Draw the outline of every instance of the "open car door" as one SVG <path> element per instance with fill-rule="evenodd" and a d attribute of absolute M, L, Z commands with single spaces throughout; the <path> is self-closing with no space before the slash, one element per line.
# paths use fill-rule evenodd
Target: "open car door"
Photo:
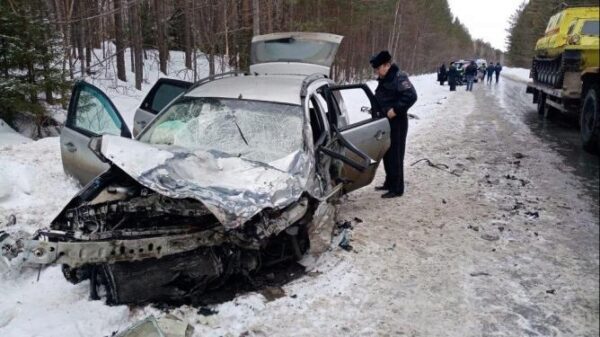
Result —
<path fill-rule="evenodd" d="M 99 159 L 89 147 L 90 138 L 107 134 L 118 135 L 131 138 L 131 134 L 122 117 L 112 102 L 100 89 L 83 81 L 76 83 L 73 89 L 68 111 L 66 123 L 60 135 L 60 145 L 62 161 L 65 172 L 71 175 L 84 185 L 109 168 L 108 164 Z"/>
<path fill-rule="evenodd" d="M 338 48 L 343 38 L 342 36 L 325 33 L 293 32 L 275 33 L 257 36 L 253 37 L 251 47 L 251 57 L 250 72 L 261 74 L 286 74 L 309 75 L 319 73 L 328 76 Z"/>
<path fill-rule="evenodd" d="M 344 163 L 341 177 L 344 182 L 344 192 L 347 193 L 365 186 L 372 182 L 380 162 L 390 145 L 390 129 L 389 122 L 382 112 L 373 94 L 366 84 L 357 84 L 353 85 L 324 87 L 324 95 L 327 99 L 330 113 L 335 112 L 340 115 L 340 108 L 344 103 L 341 99 L 345 92 L 354 97 L 361 95 L 364 97 L 357 108 L 364 113 L 366 112 L 368 117 L 361 121 L 338 128 L 339 123 L 331 124 L 334 132 L 334 137 L 344 149 L 344 153 L 338 154 L 327 153 L 327 148 L 324 152 L 340 159 Z M 334 95 L 338 91 L 343 95 Z"/>
<path fill-rule="evenodd" d="M 193 83 L 179 80 L 165 78 L 161 78 L 156 82 L 142 102 L 140 106 L 136 111 L 134 118 L 133 135 L 134 137 L 138 135 L 143 128 L 151 121 L 152 121 L 163 108 L 177 97 L 191 87 Z"/>

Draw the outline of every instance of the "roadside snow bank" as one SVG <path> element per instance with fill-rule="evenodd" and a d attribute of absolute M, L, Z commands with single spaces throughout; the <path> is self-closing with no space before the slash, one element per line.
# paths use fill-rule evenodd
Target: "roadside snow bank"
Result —
<path fill-rule="evenodd" d="M 21 272 L 7 275 L 0 275 L 0 327 L 0 336 L 7 337 L 36 336 L 79 336 L 84 337 L 111 336 L 114 331 L 125 329 L 128 325 L 130 310 L 125 306 L 108 307 L 101 301 L 89 301 L 89 281 L 74 285 L 65 280 L 60 266 L 52 266 L 42 270 L 37 281 L 38 269 L 25 268 Z"/>
<path fill-rule="evenodd" d="M 503 67 L 501 74 L 501 76 L 504 76 L 515 81 L 526 83 L 529 81 L 529 75 L 530 71 L 529 69 L 519 68 Z"/>
<path fill-rule="evenodd" d="M 49 225 L 56 213 L 60 211 L 66 202 L 72 198 L 79 188 L 75 181 L 65 175 L 62 166 L 58 137 L 50 137 L 35 141 L 30 141 L 24 144 L 0 146 L 0 230 L 22 230 L 32 233 L 36 230 Z M 7 218 L 12 214 L 16 215 L 18 226 L 3 228 Z"/>
<path fill-rule="evenodd" d="M 0 119 L 0 146 L 3 146 L 17 144 L 22 144 L 27 143 L 33 141 L 28 138 L 23 136 L 11 128 L 7 123 Z M 2 192 L 0 188 L 0 195 Z"/>
<path fill-rule="evenodd" d="M 417 91 L 418 99 L 414 106 L 409 109 L 409 114 L 416 116 L 417 118 L 426 117 L 436 112 L 443 104 L 449 93 L 449 89 L 447 85 L 441 87 L 436 80 L 436 74 L 423 74 L 425 75 L 411 76 L 409 78 Z M 348 108 L 348 112 L 350 123 L 355 123 L 370 118 L 370 114 L 360 111 L 361 106 L 370 106 L 367 97 L 359 89 L 342 91 L 342 95 L 345 103 Z M 377 85 L 377 81 L 373 80 L 366 83 L 374 94 Z"/>

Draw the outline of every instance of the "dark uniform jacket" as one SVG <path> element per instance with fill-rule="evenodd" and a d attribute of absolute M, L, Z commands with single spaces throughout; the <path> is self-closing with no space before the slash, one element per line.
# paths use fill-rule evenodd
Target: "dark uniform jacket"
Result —
<path fill-rule="evenodd" d="M 451 66 L 449 70 L 448 71 L 448 78 L 449 82 L 450 82 L 454 83 L 459 75 L 458 71 L 455 66 Z"/>
<path fill-rule="evenodd" d="M 445 65 L 442 65 L 438 70 L 437 81 L 446 81 L 447 79 L 447 71 Z"/>
<path fill-rule="evenodd" d="M 477 74 L 477 66 L 473 64 L 469 64 L 466 68 L 465 73 L 465 75 L 470 76 L 476 76 Z"/>
<path fill-rule="evenodd" d="M 378 78 L 379 85 L 376 87 L 375 95 L 384 115 L 387 115 L 387 111 L 391 108 L 393 108 L 395 113 L 399 115 L 406 114 L 408 110 L 417 100 L 417 93 L 411 82 L 410 82 L 406 73 L 400 71 L 398 67 L 394 63 L 392 65 L 384 78 Z"/>

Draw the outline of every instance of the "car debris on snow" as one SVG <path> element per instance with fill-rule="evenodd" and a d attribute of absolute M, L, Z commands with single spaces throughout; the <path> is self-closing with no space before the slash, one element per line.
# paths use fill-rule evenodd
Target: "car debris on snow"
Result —
<path fill-rule="evenodd" d="M 471 275 L 470 276 L 474 277 L 483 276 L 490 276 L 492 275 L 486 272 L 473 272 L 469 274 Z"/>
<path fill-rule="evenodd" d="M 426 162 L 429 166 L 446 172 L 455 176 L 459 177 L 462 176 L 458 173 L 454 171 L 450 171 L 448 165 L 441 163 L 436 164 L 431 161 L 430 159 L 426 158 L 422 158 L 412 163 L 410 166 L 413 166 L 420 162 Z"/>
<path fill-rule="evenodd" d="M 207 307 L 202 306 L 197 312 L 199 314 L 205 316 L 211 316 L 219 313 L 218 312 L 218 311 L 214 309 Z"/>
<path fill-rule="evenodd" d="M 467 229 L 470 229 L 477 232 L 479 231 L 479 226 L 469 225 L 468 224 Z"/>
<path fill-rule="evenodd" d="M 265 287 L 264 289 L 259 292 L 264 296 L 268 303 L 275 300 L 286 296 L 285 291 L 280 287 Z"/>
<path fill-rule="evenodd" d="M 487 234 L 483 234 L 482 233 L 481 238 L 487 241 L 497 241 L 501 238 L 500 237 L 496 235 Z"/>
<path fill-rule="evenodd" d="M 130 327 L 114 336 L 115 337 L 191 337 L 194 331 L 193 326 L 171 315 L 167 315 L 157 319 L 153 316 L 150 316 L 142 320 L 135 323 Z"/>

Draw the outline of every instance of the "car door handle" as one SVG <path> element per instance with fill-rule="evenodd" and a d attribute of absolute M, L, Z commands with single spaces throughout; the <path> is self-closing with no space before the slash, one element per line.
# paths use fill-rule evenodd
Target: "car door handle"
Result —
<path fill-rule="evenodd" d="M 145 121 L 139 121 L 135 122 L 139 125 L 140 125 L 140 127 L 144 128 L 146 126 L 147 122 Z"/>
<path fill-rule="evenodd" d="M 379 140 L 383 140 L 382 139 L 385 134 L 385 131 L 379 130 L 374 136 L 375 139 L 379 141 Z"/>
<path fill-rule="evenodd" d="M 65 143 L 64 145 L 69 152 L 73 152 L 77 151 L 77 147 L 71 142 L 67 142 L 69 143 Z"/>

